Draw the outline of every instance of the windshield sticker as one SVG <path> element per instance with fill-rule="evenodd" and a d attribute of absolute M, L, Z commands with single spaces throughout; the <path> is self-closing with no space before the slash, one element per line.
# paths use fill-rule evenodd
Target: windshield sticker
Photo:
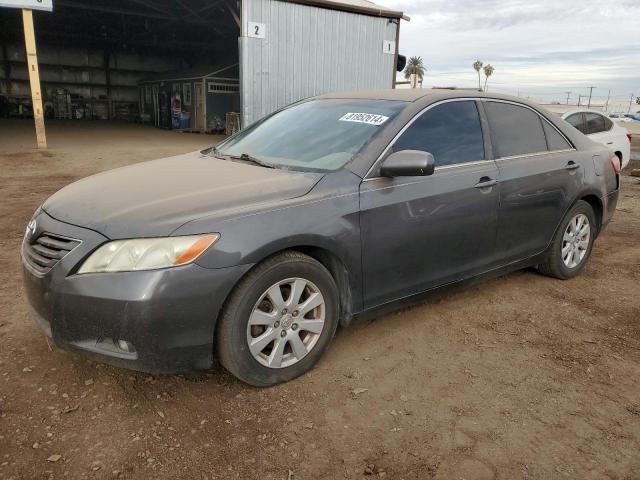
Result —
<path fill-rule="evenodd" d="M 382 115 L 367 113 L 347 113 L 338 120 L 340 121 L 363 123 L 378 126 L 386 122 L 390 118 Z"/>

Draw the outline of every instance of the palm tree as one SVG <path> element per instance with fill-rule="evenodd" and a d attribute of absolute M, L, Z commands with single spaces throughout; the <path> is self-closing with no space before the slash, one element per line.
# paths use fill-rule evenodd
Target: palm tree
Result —
<path fill-rule="evenodd" d="M 489 64 L 488 63 L 485 67 L 484 65 L 485 82 L 484 87 L 484 91 L 487 91 L 487 85 L 488 79 L 492 74 L 494 71 L 494 67 Z"/>
<path fill-rule="evenodd" d="M 423 63 L 422 57 L 416 56 L 418 57 L 410 57 L 406 67 L 404 71 L 405 79 L 410 80 L 412 75 L 416 75 L 416 78 L 421 82 L 422 82 L 426 69 Z"/>
<path fill-rule="evenodd" d="M 483 62 L 479 60 L 477 60 L 477 61 L 473 63 L 473 67 L 476 71 L 478 76 L 479 92 L 480 91 L 482 90 L 481 81 L 480 70 L 481 70 L 483 66 Z"/>

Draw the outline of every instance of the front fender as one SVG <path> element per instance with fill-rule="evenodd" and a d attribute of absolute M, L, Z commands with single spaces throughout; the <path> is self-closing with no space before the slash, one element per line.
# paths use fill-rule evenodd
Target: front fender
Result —
<path fill-rule="evenodd" d="M 240 265 L 255 264 L 280 251 L 304 247 L 313 247 L 328 251 L 341 260 L 348 271 L 354 300 L 359 299 L 354 306 L 358 310 L 361 297 L 361 247 L 359 217 L 359 199 L 355 177 L 349 172 L 348 177 L 350 186 L 333 183 L 330 188 L 321 188 L 318 192 L 266 211 L 251 213 L 236 217 L 219 220 L 212 218 L 199 219 L 184 225 L 172 234 L 177 235 L 186 235 L 213 232 L 220 232 L 220 239 L 195 262 L 204 268 L 223 268 Z"/>

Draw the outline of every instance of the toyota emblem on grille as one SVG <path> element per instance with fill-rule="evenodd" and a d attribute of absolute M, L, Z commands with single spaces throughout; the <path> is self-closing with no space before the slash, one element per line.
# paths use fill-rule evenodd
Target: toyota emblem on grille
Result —
<path fill-rule="evenodd" d="M 37 226 L 37 222 L 34 218 L 28 223 L 27 227 L 26 232 L 27 237 L 31 237 L 35 234 Z"/>

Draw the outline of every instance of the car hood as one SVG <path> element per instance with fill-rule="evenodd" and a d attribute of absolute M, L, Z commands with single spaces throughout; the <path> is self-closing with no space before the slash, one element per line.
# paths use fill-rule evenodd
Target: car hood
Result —
<path fill-rule="evenodd" d="M 167 236 L 186 222 L 206 216 L 224 215 L 234 211 L 244 212 L 258 206 L 302 196 L 309 192 L 323 175 L 319 173 L 295 172 L 218 159 L 198 152 L 141 163 L 97 174 L 68 185 L 53 195 L 44 203 L 43 208 L 49 215 L 61 221 L 94 230 L 112 239 L 127 238 L 142 236 Z"/>

